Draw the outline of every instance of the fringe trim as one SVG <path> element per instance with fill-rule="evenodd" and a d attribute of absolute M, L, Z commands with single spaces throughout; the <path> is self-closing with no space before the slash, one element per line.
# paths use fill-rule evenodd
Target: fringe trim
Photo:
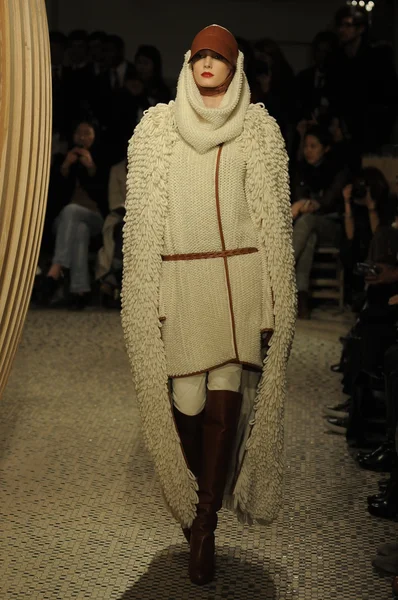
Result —
<path fill-rule="evenodd" d="M 158 301 L 163 248 L 163 236 L 168 204 L 168 175 L 173 148 L 177 137 L 171 102 L 170 105 L 159 105 L 148 110 L 138 126 L 129 144 L 126 213 L 124 229 L 124 265 L 122 299 L 122 322 L 142 423 L 142 429 L 146 445 L 153 459 L 166 504 L 173 515 L 183 526 L 189 527 L 196 513 L 197 495 L 197 484 L 194 475 L 188 470 L 173 419 L 168 389 L 165 350 L 161 339 L 158 309 Z"/>
<path fill-rule="evenodd" d="M 248 440 L 242 466 L 233 493 L 233 498 L 226 499 L 226 506 L 234 509 L 241 521 L 248 522 L 257 521 L 263 524 L 271 523 L 276 517 L 282 500 L 284 461 L 284 404 L 286 389 L 286 369 L 294 334 L 296 314 L 296 290 L 292 236 L 292 222 L 289 197 L 288 160 L 283 140 L 278 126 L 261 104 L 250 106 L 247 112 L 244 131 L 240 137 L 243 151 L 247 159 L 246 196 L 252 208 L 254 217 L 266 250 L 274 300 L 275 330 L 271 338 L 255 400 L 253 426 Z"/>

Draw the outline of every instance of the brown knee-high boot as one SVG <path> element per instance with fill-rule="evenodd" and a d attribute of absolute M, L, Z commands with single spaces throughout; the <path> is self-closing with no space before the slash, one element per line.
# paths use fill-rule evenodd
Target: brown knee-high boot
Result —
<path fill-rule="evenodd" d="M 240 414 L 242 398 L 240 393 L 228 391 L 208 391 L 208 396 L 204 413 L 201 468 L 199 478 L 199 486 L 197 512 L 191 531 L 189 574 L 191 581 L 198 585 L 205 585 L 213 579 L 214 575 L 215 530 L 217 526 L 217 513 L 222 504 L 228 469 Z"/>
<path fill-rule="evenodd" d="M 174 417 L 177 429 L 183 449 L 187 464 L 192 472 L 198 479 L 201 465 L 202 433 L 202 428 L 204 413 L 203 411 L 197 415 L 192 416 L 183 414 L 173 405 Z M 189 543 L 190 539 L 191 530 L 183 528 L 183 532 L 186 539 Z"/>

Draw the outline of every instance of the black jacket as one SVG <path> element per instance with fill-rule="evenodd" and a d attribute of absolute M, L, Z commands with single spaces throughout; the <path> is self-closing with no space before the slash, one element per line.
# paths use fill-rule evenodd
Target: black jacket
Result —
<path fill-rule="evenodd" d="M 349 177 L 349 169 L 341 167 L 339 163 L 330 155 L 326 155 L 322 163 L 317 166 L 311 166 L 303 160 L 298 165 L 292 181 L 292 202 L 305 198 L 317 200 L 321 205 L 316 214 L 328 214 L 337 212 L 341 212 L 342 204 L 343 200 L 342 195 L 342 189 L 347 184 Z"/>

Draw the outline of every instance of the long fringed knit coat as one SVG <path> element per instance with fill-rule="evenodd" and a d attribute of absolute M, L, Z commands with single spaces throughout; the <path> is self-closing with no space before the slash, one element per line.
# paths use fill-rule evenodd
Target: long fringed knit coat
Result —
<path fill-rule="evenodd" d="M 169 378 L 203 372 L 226 363 L 237 362 L 249 367 L 242 376 L 243 404 L 224 505 L 235 511 L 241 521 L 269 523 L 276 517 L 282 496 L 283 455 L 283 418 L 287 363 L 294 332 L 296 297 L 291 217 L 286 152 L 278 126 L 262 106 L 249 104 L 249 90 L 243 70 L 243 54 L 239 55 L 235 76 L 219 108 L 206 108 L 193 79 L 188 52 L 180 75 L 176 101 L 150 109 L 136 129 L 129 148 L 129 167 L 124 235 L 124 271 L 122 301 L 122 321 L 146 443 L 153 460 L 167 506 L 182 526 L 190 526 L 196 514 L 197 482 L 186 464 L 174 422 L 169 387 Z M 261 358 L 261 334 L 264 330 L 272 334 L 266 359 Z"/>

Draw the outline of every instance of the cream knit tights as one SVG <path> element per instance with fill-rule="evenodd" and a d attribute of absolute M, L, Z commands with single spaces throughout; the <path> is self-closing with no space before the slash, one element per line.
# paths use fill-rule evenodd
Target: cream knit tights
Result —
<path fill-rule="evenodd" d="M 206 378 L 207 380 L 207 389 L 212 390 L 226 390 L 235 392 L 239 392 L 241 380 L 242 366 L 238 364 L 228 364 L 224 366 L 202 374 L 172 379 L 173 393 L 173 401 L 176 408 L 182 413 L 186 415 L 193 416 L 198 414 L 203 410 L 206 400 Z"/>

